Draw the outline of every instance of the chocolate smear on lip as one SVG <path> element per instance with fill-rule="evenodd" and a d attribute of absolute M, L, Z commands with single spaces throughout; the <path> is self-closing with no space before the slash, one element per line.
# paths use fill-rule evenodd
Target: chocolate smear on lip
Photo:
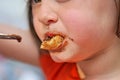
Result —
<path fill-rule="evenodd" d="M 74 39 L 70 37 L 68 38 L 72 41 L 74 41 Z"/>

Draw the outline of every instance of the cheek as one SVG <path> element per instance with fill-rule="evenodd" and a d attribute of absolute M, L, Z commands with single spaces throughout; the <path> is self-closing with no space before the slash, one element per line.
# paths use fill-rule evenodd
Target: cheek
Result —
<path fill-rule="evenodd" d="M 35 31 L 37 34 L 40 40 L 43 40 L 44 35 L 43 37 L 44 32 L 43 25 L 44 24 L 40 23 L 39 18 L 39 12 L 37 6 L 34 6 L 32 10 L 33 19 L 33 23 Z"/>
<path fill-rule="evenodd" d="M 70 11 L 72 12 L 66 12 L 66 15 L 65 12 L 63 16 L 65 17 L 62 18 L 64 23 L 65 23 L 65 25 L 70 35 L 69 36 L 73 38 L 73 40 L 74 38 L 76 42 L 81 42 L 82 44 L 89 40 L 90 43 L 91 38 L 97 36 L 95 37 L 99 37 L 99 34 L 100 30 L 99 29 L 101 28 L 97 27 L 101 25 L 98 25 L 98 21 L 99 22 L 97 17 L 95 17 L 95 15 L 89 13 L 89 15 L 86 11 L 86 13 L 83 13 L 75 11 Z"/>
<path fill-rule="evenodd" d="M 108 41 L 112 40 L 111 37 L 114 34 L 112 30 L 113 30 L 113 25 L 112 27 L 109 25 L 107 25 L 103 24 L 103 22 L 104 20 L 100 17 L 96 15 L 94 14 L 96 13 L 85 12 L 71 11 L 69 12 L 64 12 L 64 13 L 61 17 L 63 22 L 66 27 L 66 28 L 68 31 L 69 36 L 71 37 L 78 46 L 84 50 L 83 53 L 87 53 L 89 52 L 93 53 L 102 49 L 106 47 L 107 47 L 107 46 L 110 42 Z"/>
<path fill-rule="evenodd" d="M 41 40 L 43 40 L 43 36 L 44 32 L 42 27 L 43 25 L 42 24 L 38 22 L 37 18 L 34 18 L 33 20 L 34 28 L 38 36 Z"/>

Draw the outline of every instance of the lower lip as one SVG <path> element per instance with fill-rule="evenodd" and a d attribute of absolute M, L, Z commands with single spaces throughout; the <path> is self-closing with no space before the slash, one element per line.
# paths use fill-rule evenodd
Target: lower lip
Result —
<path fill-rule="evenodd" d="M 64 41 L 61 43 L 61 46 L 58 48 L 59 51 L 63 51 L 65 47 L 68 45 L 68 40 L 73 41 L 75 40 L 69 37 L 64 39 Z M 67 39 L 69 39 L 67 40 Z"/>
<path fill-rule="evenodd" d="M 68 37 L 69 38 L 65 38 L 64 40 L 60 45 L 60 46 L 53 50 L 49 50 L 52 52 L 62 52 L 68 44 L 68 40 L 73 41 L 74 41 L 72 38 Z"/>

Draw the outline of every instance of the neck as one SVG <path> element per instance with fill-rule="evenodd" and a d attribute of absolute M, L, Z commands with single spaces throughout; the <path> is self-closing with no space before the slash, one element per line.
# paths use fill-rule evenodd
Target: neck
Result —
<path fill-rule="evenodd" d="M 96 77 L 100 77 L 107 76 L 111 75 L 120 74 L 120 61 L 119 63 L 120 59 L 120 43 L 119 39 L 115 39 L 115 40 L 111 46 L 103 51 L 98 55 L 89 60 L 83 61 L 78 63 L 78 64 L 81 68 L 85 74 L 86 76 L 86 78 L 93 78 L 92 80 Z"/>

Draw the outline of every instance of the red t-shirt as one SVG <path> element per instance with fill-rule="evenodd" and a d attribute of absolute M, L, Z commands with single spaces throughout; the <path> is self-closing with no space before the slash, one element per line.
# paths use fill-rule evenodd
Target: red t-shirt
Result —
<path fill-rule="evenodd" d="M 42 68 L 44 72 L 45 76 L 47 80 L 81 80 L 79 76 L 78 71 L 76 65 L 76 63 L 57 63 L 52 60 L 49 54 L 42 54 L 40 57 L 40 65 Z"/>

